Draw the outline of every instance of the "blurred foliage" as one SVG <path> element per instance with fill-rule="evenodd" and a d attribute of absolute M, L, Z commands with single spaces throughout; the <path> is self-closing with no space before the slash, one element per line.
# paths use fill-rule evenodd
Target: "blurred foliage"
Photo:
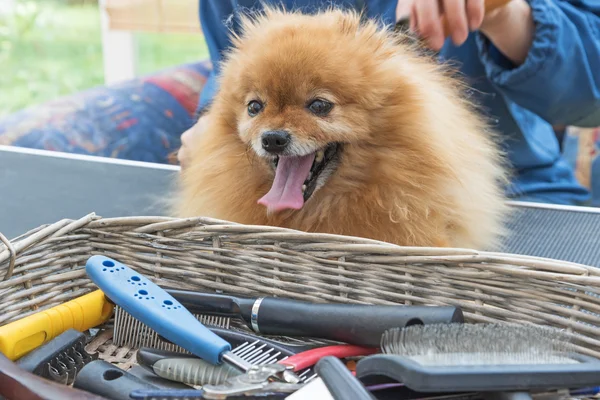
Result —
<path fill-rule="evenodd" d="M 18 0 L 12 13 L 0 16 L 0 101 L 0 115 L 99 85 L 103 84 L 103 65 L 99 9 L 96 1 L 84 0 Z M 201 35 L 140 33 L 136 35 L 138 46 L 138 74 L 147 74 L 165 67 L 207 58 L 208 51 Z"/>

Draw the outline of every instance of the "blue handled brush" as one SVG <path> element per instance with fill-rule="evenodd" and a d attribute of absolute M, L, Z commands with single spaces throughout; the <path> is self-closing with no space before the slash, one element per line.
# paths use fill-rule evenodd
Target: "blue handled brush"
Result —
<path fill-rule="evenodd" d="M 104 293 L 110 300 L 168 340 L 214 365 L 219 365 L 224 361 L 245 372 L 252 366 L 248 362 L 231 352 L 231 345 L 226 341 L 207 328 L 171 295 L 138 272 L 108 257 L 96 255 L 89 258 L 86 264 L 86 272 L 89 277 Z"/>

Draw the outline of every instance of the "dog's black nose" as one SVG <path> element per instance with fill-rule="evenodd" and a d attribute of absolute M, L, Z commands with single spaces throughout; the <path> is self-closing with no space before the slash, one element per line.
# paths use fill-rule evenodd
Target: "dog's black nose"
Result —
<path fill-rule="evenodd" d="M 291 135 L 285 131 L 277 130 L 279 131 L 270 131 L 263 133 L 261 140 L 262 140 L 262 146 L 264 150 L 270 153 L 277 154 L 283 152 L 291 141 Z"/>

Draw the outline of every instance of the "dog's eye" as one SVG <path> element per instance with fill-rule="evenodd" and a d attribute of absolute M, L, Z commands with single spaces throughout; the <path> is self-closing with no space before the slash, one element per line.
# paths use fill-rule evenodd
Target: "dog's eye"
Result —
<path fill-rule="evenodd" d="M 257 115 L 261 112 L 263 108 L 263 104 L 258 101 L 254 100 L 249 102 L 247 107 L 248 113 L 251 117 L 253 117 Z"/>
<path fill-rule="evenodd" d="M 314 114 L 320 116 L 324 116 L 328 114 L 331 110 L 333 108 L 333 104 L 329 102 L 322 100 L 317 99 L 312 102 L 308 105 L 308 109 Z"/>

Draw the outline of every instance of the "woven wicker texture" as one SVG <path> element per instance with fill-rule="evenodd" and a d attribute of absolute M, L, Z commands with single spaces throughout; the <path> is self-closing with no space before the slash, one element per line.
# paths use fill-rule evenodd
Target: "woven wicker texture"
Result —
<path fill-rule="evenodd" d="M 543 324 L 565 328 L 571 333 L 578 351 L 600 357 L 600 270 L 593 267 L 548 259 L 462 249 L 401 247 L 365 239 L 330 235 L 312 234 L 276 228 L 241 225 L 206 218 L 176 219 L 161 217 L 101 218 L 91 214 L 77 220 L 63 220 L 48 226 L 43 226 L 9 242 L 3 237 L 0 246 L 0 325 L 75 298 L 95 288 L 85 275 L 84 264 L 91 255 L 102 254 L 123 262 L 164 286 L 211 292 L 218 290 L 237 295 L 273 295 L 318 302 L 424 305 L 459 305 L 469 322 L 510 322 Z M 104 358 L 114 356 L 115 362 L 125 363 L 132 359 L 131 349 L 110 348 L 110 329 L 96 343 Z"/>

